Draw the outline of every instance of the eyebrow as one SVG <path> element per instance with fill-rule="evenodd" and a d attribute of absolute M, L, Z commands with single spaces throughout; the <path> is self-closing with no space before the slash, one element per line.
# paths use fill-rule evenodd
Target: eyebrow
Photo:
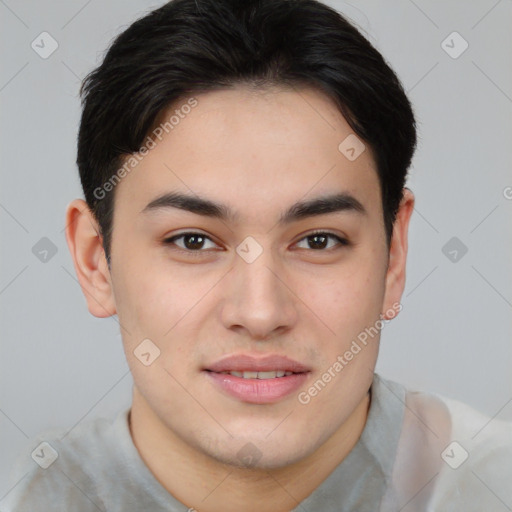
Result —
<path fill-rule="evenodd" d="M 175 208 L 199 215 L 222 220 L 228 222 L 235 222 L 239 216 L 228 206 L 208 199 L 177 192 L 169 192 L 158 197 L 148 203 L 141 213 L 146 214 L 157 211 L 171 208 Z M 347 212 L 367 216 L 367 212 L 362 203 L 349 193 L 338 193 L 295 203 L 280 216 L 279 224 L 286 224 L 309 217 L 339 212 Z"/>

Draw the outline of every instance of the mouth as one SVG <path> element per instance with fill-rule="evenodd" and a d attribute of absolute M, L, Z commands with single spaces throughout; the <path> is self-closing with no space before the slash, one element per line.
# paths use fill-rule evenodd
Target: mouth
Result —
<path fill-rule="evenodd" d="M 296 373 L 303 373 L 301 372 L 294 372 L 281 370 L 269 371 L 261 371 L 259 372 L 247 370 L 248 371 L 232 371 L 214 372 L 217 373 L 231 375 L 237 377 L 245 379 L 260 379 L 262 380 L 278 378 L 287 377 Z"/>
<path fill-rule="evenodd" d="M 259 378 L 263 379 L 270 378 L 280 378 L 293 373 L 305 373 L 311 370 L 309 367 L 297 361 L 278 354 L 270 354 L 265 356 L 248 354 L 234 354 L 223 358 L 204 367 L 203 370 L 219 373 L 228 373 L 238 377 L 249 378 Z"/>
<path fill-rule="evenodd" d="M 228 356 L 202 369 L 216 389 L 224 394 L 243 402 L 258 404 L 274 403 L 286 397 L 303 385 L 312 369 L 285 356 L 275 355 L 269 355 L 263 358 L 245 354 Z"/>

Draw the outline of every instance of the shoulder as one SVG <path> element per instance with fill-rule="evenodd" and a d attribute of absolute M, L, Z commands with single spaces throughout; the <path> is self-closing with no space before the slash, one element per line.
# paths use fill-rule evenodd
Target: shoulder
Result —
<path fill-rule="evenodd" d="M 512 510 L 512 422 L 504 421 L 486 415 L 462 402 L 445 397 L 441 397 L 450 412 L 452 420 L 451 439 L 449 445 L 443 450 L 441 457 L 445 463 L 439 479 L 437 497 L 441 507 L 443 503 L 458 497 L 468 511 L 485 509 L 490 510 Z M 452 510 L 446 506 L 446 510 Z"/>
<path fill-rule="evenodd" d="M 465 403 L 439 394 L 407 389 L 405 395 L 405 410 L 400 443 L 402 453 L 397 456 L 397 471 L 404 478 L 405 467 L 411 467 L 411 456 L 416 457 L 415 469 L 408 474 L 414 473 L 415 478 L 406 493 L 422 484 L 426 486 L 423 495 L 428 495 L 426 511 L 451 511 L 510 510 L 512 506 L 512 423 L 487 416 Z"/>
<path fill-rule="evenodd" d="M 495 417 L 491 417 L 479 411 L 468 404 L 440 394 L 407 390 L 406 395 L 407 404 L 411 408 L 411 412 L 416 414 L 431 426 L 438 438 L 450 441 L 447 452 L 442 454 L 443 458 L 450 458 L 453 451 L 460 465 L 468 461 L 470 467 L 503 454 L 512 451 L 512 422 L 500 420 Z"/>
<path fill-rule="evenodd" d="M 115 418 L 103 418 L 87 421 L 70 430 L 58 429 L 48 430 L 29 440 L 18 457 L 10 479 L 11 489 L 0 503 L 3 512 L 20 512 L 45 509 L 58 511 L 71 510 L 91 511 L 106 510 L 101 495 L 100 483 L 105 480 L 119 456 L 119 447 L 116 441 L 121 441 L 126 433 L 122 431 L 127 422 L 128 411 L 121 411 Z"/>

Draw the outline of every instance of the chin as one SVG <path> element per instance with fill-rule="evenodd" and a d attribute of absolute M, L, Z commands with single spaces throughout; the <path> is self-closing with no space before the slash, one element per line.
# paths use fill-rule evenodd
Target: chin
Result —
<path fill-rule="evenodd" d="M 225 441 L 230 444 L 223 450 L 219 450 L 212 452 L 211 450 L 205 451 L 205 454 L 223 464 L 233 467 L 255 471 L 260 470 L 270 470 L 282 468 L 298 462 L 305 457 L 314 451 L 315 446 L 305 446 L 303 442 L 295 441 L 290 440 L 285 444 L 283 439 L 276 438 L 273 442 L 266 438 L 261 439 L 254 437 L 244 436 L 244 439 L 230 439 Z M 233 446 L 237 446 L 234 451 Z"/>

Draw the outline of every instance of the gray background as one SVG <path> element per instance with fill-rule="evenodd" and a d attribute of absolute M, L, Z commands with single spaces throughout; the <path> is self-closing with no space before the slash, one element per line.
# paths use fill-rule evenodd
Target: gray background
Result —
<path fill-rule="evenodd" d="M 448 1 L 399 0 L 386 2 L 364 0 L 355 5 L 339 1 L 328 2 L 356 22 L 396 70 L 412 100 L 418 120 L 420 141 L 408 184 L 418 198 L 410 229 L 410 250 L 402 313 L 383 330 L 378 372 L 416 389 L 434 391 L 463 401 L 493 417 L 512 420 L 512 269 L 512 198 L 512 155 L 510 149 L 512 141 L 512 0 Z M 1 328 L 0 387 L 0 498 L 8 492 L 7 474 L 17 453 L 30 437 L 53 425 L 70 427 L 87 418 L 111 414 L 130 403 L 131 379 L 123 354 L 117 318 L 98 319 L 90 315 L 76 277 L 64 236 L 64 209 L 73 198 L 82 197 L 75 160 L 77 126 L 80 113 L 78 90 L 81 79 L 99 62 L 111 38 L 146 11 L 162 3 L 139 0 L 0 1 L 0 35 L 2 47 L 0 140 L 1 148 L 0 225 L 0 306 Z M 30 46 L 42 31 L 48 31 L 60 46 L 51 56 L 43 60 Z M 470 44 L 467 50 L 454 60 L 440 45 L 455 30 Z M 43 236 L 55 243 L 57 254 L 42 263 L 31 250 Z M 454 236 L 469 249 L 454 263 L 443 252 L 443 247 Z M 461 49 L 460 41 L 447 39 L 452 52 Z"/>

